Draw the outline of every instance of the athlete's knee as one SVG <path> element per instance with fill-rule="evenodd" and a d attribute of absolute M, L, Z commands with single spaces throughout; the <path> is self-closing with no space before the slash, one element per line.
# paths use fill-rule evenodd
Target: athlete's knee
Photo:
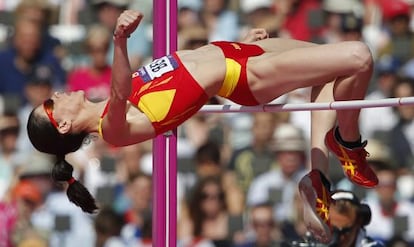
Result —
<path fill-rule="evenodd" d="M 351 58 L 350 58 L 355 70 L 359 72 L 364 71 L 371 71 L 373 66 L 373 59 L 372 54 L 369 48 L 365 43 L 358 41 L 352 41 L 354 42 L 349 42 L 349 46 L 347 51 Z"/>

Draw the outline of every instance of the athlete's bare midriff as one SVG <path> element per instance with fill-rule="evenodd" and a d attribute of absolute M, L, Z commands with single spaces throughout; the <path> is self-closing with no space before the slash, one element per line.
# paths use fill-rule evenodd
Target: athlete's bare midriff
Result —
<path fill-rule="evenodd" d="M 177 52 L 177 54 L 184 65 L 189 72 L 210 97 L 215 95 L 217 93 L 221 86 L 225 76 L 226 69 L 224 56 L 221 50 L 217 47 L 213 45 L 208 45 L 201 48 L 194 50 L 182 50 Z"/>

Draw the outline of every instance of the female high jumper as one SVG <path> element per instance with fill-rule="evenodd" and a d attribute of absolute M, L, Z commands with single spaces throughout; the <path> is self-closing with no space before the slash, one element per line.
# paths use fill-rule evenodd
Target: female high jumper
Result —
<path fill-rule="evenodd" d="M 321 45 L 288 39 L 268 38 L 266 31 L 259 29 L 252 30 L 243 42 L 214 42 L 194 50 L 182 50 L 157 59 L 133 72 L 128 61 L 127 38 L 138 26 L 143 16 L 141 12 L 134 10 L 126 10 L 119 16 L 113 37 L 114 47 L 113 69 L 110 98 L 99 102 L 92 102 L 86 99 L 82 91 L 67 93 L 56 93 L 41 105 L 33 109 L 27 124 L 28 135 L 32 143 L 39 151 L 56 155 L 57 161 L 51 174 L 55 180 L 68 182 L 69 186 L 67 193 L 70 200 L 87 212 L 92 213 L 97 209 L 94 199 L 80 183 L 72 177 L 73 168 L 65 159 L 65 155 L 78 150 L 89 134 L 96 132 L 108 143 L 117 146 L 124 146 L 142 142 L 175 128 L 192 116 L 214 95 L 219 95 L 240 104 L 249 106 L 265 104 L 282 95 L 299 88 L 312 87 L 311 102 L 353 100 L 363 100 L 373 71 L 373 61 L 370 51 L 364 43 L 355 41 Z M 367 141 L 362 142 L 358 127 L 359 109 L 312 112 L 311 171 L 299 182 L 299 189 L 305 205 L 305 221 L 309 229 L 319 241 L 326 243 L 332 238 L 329 221 L 330 189 L 328 176 L 327 148 L 339 158 L 345 175 L 354 183 L 369 188 L 374 187 L 378 182 L 376 175 L 367 164 L 365 146 Z"/>

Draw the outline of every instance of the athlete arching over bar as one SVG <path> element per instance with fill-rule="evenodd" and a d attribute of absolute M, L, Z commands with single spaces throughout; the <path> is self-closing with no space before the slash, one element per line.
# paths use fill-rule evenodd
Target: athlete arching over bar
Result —
<path fill-rule="evenodd" d="M 119 16 L 114 35 L 114 50 L 113 71 L 110 98 L 101 102 L 93 103 L 87 100 L 82 91 L 70 93 L 57 93 L 33 110 L 29 118 L 27 129 L 32 144 L 40 151 L 56 155 L 58 159 L 52 172 L 54 179 L 69 182 L 68 193 L 69 199 L 87 212 L 92 212 L 97 209 L 94 199 L 84 187 L 72 177 L 72 166 L 65 161 L 65 155 L 78 149 L 89 133 L 98 132 L 105 141 L 115 146 L 123 146 L 145 141 L 176 127 L 193 115 L 214 95 L 220 95 L 242 105 L 252 105 L 265 104 L 282 95 L 297 88 L 312 87 L 311 101 L 348 100 L 358 100 L 364 98 L 372 72 L 373 60 L 369 50 L 365 44 L 360 42 L 349 42 L 321 45 L 287 39 L 269 38 L 266 32 L 260 29 L 252 30 L 243 43 L 233 42 L 215 42 L 194 50 L 183 50 L 156 60 L 134 72 L 131 72 L 126 49 L 127 38 L 138 26 L 143 16 L 139 11 L 127 10 Z M 329 193 L 329 180 L 325 177 L 328 171 L 328 164 L 326 160 L 326 146 L 340 159 L 345 174 L 352 182 L 365 187 L 374 187 L 378 182 L 376 176 L 366 163 L 365 142 L 361 142 L 358 126 L 359 110 L 339 110 L 332 113 L 317 112 L 312 113 L 312 122 L 318 122 L 312 125 L 312 170 L 299 182 L 299 188 L 305 203 L 305 220 L 310 231 L 322 242 L 328 242 L 331 236 L 328 213 L 331 200 Z"/>

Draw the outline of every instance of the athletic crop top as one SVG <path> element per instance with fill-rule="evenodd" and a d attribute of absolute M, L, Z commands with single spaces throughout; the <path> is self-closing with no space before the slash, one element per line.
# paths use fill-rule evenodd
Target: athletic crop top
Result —
<path fill-rule="evenodd" d="M 208 101 L 208 97 L 204 90 L 190 74 L 175 53 L 157 59 L 142 67 L 132 74 L 132 86 L 131 93 L 128 99 L 129 102 L 140 110 L 148 117 L 152 124 L 157 135 L 173 129 L 178 126 L 194 114 Z M 98 130 L 99 134 L 103 137 L 102 128 L 102 121 L 107 112 L 109 100 L 101 116 L 99 123 Z"/>

